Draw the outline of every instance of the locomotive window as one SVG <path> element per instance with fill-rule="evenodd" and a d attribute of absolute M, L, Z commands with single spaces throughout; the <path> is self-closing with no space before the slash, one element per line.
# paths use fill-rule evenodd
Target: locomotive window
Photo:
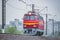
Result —
<path fill-rule="evenodd" d="M 43 20 L 43 17 L 40 16 L 39 19 Z"/>
<path fill-rule="evenodd" d="M 30 16 L 30 20 L 34 20 L 36 18 L 34 16 Z"/>
<path fill-rule="evenodd" d="M 25 20 L 29 20 L 29 16 L 25 16 Z"/>
<path fill-rule="evenodd" d="M 38 14 L 38 18 L 41 20 L 43 20 L 43 17 L 39 15 Z"/>

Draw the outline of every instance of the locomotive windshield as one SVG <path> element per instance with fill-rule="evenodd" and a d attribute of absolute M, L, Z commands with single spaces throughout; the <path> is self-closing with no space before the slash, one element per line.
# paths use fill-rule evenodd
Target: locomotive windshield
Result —
<path fill-rule="evenodd" d="M 35 18 L 35 16 L 30 16 L 30 20 L 34 20 Z"/>
<path fill-rule="evenodd" d="M 29 16 L 25 16 L 25 20 L 29 20 Z"/>
<path fill-rule="evenodd" d="M 25 20 L 34 20 L 35 18 L 35 16 L 25 16 Z"/>

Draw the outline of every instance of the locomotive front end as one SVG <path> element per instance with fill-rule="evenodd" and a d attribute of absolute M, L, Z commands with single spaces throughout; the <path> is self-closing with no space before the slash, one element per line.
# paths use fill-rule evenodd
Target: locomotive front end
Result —
<path fill-rule="evenodd" d="M 30 35 L 35 34 L 36 34 L 37 31 L 36 30 L 38 27 L 39 22 L 38 21 L 36 15 L 34 14 L 28 13 L 30 14 L 25 14 L 23 20 L 24 18 L 23 23 L 24 33 L 28 34 L 32 34 Z"/>
<path fill-rule="evenodd" d="M 33 13 L 27 13 L 29 14 L 25 14 L 23 18 L 23 23 L 24 33 L 27 34 L 31 35 L 35 35 L 39 33 L 39 36 L 40 34 L 44 29 L 43 28 L 42 21 L 40 21 L 38 15 L 37 15 Z"/>

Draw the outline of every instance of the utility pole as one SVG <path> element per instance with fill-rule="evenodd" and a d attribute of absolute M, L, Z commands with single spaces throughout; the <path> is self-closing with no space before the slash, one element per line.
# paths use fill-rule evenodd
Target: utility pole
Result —
<path fill-rule="evenodd" d="M 54 34 L 54 19 L 52 19 L 53 27 L 53 36 Z"/>
<path fill-rule="evenodd" d="M 4 27 L 6 23 L 6 0 L 2 0 L 2 31 L 4 34 Z"/>
<path fill-rule="evenodd" d="M 52 21 L 53 25 L 53 36 L 55 33 L 54 34 L 55 23 L 55 16 L 56 16 L 55 14 Z"/>
<path fill-rule="evenodd" d="M 47 17 L 48 15 L 46 13 L 46 36 L 47 34 Z"/>
<path fill-rule="evenodd" d="M 33 13 L 35 9 L 33 8 L 35 7 L 33 3 L 32 6 L 32 11 Z"/>

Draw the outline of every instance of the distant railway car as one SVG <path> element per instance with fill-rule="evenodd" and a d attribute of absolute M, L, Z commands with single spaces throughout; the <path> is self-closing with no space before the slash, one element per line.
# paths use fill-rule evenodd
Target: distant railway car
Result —
<path fill-rule="evenodd" d="M 34 12 L 29 11 L 26 15 L 25 13 L 23 19 L 23 24 L 24 32 L 25 34 L 34 35 L 43 35 L 44 27 L 44 22 L 43 17 L 38 14 Z"/>

